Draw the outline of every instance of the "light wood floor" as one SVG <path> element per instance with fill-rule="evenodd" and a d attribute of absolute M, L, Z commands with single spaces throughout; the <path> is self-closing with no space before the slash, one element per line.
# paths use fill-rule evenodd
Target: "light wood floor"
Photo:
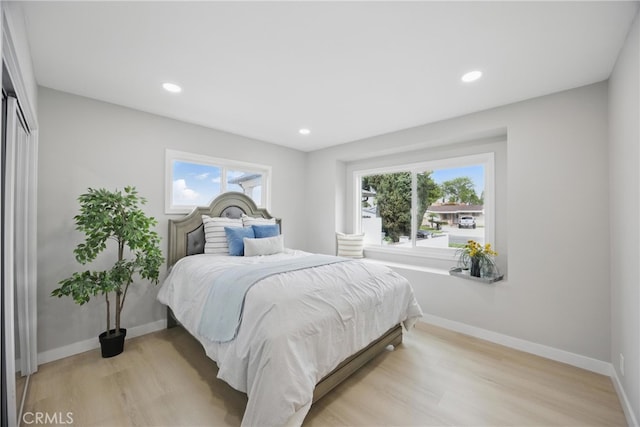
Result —
<path fill-rule="evenodd" d="M 16 414 L 19 413 L 26 385 L 27 376 L 23 376 L 16 372 L 15 384 L 16 388 Z"/>
<path fill-rule="evenodd" d="M 432 326 L 422 324 L 405 336 L 404 343 L 395 350 L 383 353 L 314 405 L 305 421 L 305 426 L 347 425 L 356 426 L 452 426 L 627 426 L 610 378 Z M 216 378 L 217 366 L 205 356 L 200 344 L 180 327 L 128 340 L 124 353 L 114 358 L 101 359 L 99 349 L 43 365 L 31 378 L 25 412 L 72 412 L 75 426 L 239 426 L 247 398 Z"/>

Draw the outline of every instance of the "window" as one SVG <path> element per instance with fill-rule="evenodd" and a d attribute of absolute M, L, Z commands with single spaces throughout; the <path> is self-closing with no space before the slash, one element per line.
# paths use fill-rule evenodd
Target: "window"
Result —
<path fill-rule="evenodd" d="M 197 206 L 208 206 L 214 198 L 225 192 L 236 191 L 246 194 L 255 202 L 258 207 L 268 207 L 268 191 L 271 168 L 267 166 L 210 157 L 171 150 L 166 150 L 166 179 L 165 213 L 187 213 Z"/>
<path fill-rule="evenodd" d="M 355 230 L 365 234 L 365 243 L 370 250 L 395 251 L 399 252 L 408 251 L 417 256 L 438 256 L 449 257 L 469 240 L 474 240 L 482 244 L 486 242 L 494 243 L 494 153 L 484 153 L 475 155 L 383 168 L 354 171 L 354 183 L 356 191 L 356 207 Z"/>

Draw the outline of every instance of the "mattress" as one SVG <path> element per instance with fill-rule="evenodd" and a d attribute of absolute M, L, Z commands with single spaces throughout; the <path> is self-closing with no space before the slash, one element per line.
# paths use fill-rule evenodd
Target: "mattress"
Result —
<path fill-rule="evenodd" d="M 365 347 L 401 321 L 408 330 L 422 314 L 408 281 L 385 266 L 356 260 L 326 265 L 274 275 L 259 281 L 246 293 L 240 326 L 234 340 L 223 343 L 210 340 L 198 331 L 213 279 L 229 268 L 247 264 L 278 262 L 287 259 L 309 256 L 307 252 L 287 250 L 279 254 L 254 257 L 207 255 L 196 255 L 183 258 L 173 266 L 158 294 L 159 301 L 171 307 L 178 321 L 202 344 L 208 357 L 216 361 L 219 368 L 218 377 L 234 388 L 249 395 L 247 406 L 242 422 L 242 426 L 299 425 L 310 408 L 315 384 L 345 359 Z"/>

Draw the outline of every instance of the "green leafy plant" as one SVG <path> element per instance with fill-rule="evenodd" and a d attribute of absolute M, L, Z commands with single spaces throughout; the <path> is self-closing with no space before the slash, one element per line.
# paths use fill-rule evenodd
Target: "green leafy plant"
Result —
<path fill-rule="evenodd" d="M 106 250 L 108 241 L 114 241 L 117 251 L 117 260 L 109 270 L 76 272 L 70 277 L 59 282 L 60 287 L 52 291 L 51 296 L 71 296 L 77 304 L 82 305 L 88 302 L 92 296 L 104 295 L 106 304 L 107 335 L 111 335 L 111 300 L 109 295 L 115 293 L 115 326 L 113 335 L 120 335 L 121 313 L 125 303 L 128 290 L 136 275 L 157 285 L 159 274 L 159 270 L 164 261 L 159 245 L 160 237 L 152 228 L 158 224 L 155 218 L 147 216 L 139 206 L 146 203 L 146 199 L 139 196 L 135 188 L 130 186 L 121 191 L 117 190 L 113 192 L 103 189 L 90 189 L 79 197 L 80 213 L 74 217 L 76 229 L 85 234 L 85 241 L 77 246 L 74 252 L 76 260 L 83 265 L 94 261 L 99 254 Z"/>

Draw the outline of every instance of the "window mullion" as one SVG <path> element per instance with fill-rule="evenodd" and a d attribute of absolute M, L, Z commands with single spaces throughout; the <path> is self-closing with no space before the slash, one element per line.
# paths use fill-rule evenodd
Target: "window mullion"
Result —
<path fill-rule="evenodd" d="M 362 211 L 363 207 L 362 196 L 362 175 L 356 174 L 354 177 L 354 185 L 353 183 L 354 190 L 354 194 L 355 208 L 354 212 L 356 213 L 354 217 L 354 225 L 353 229 L 355 233 L 362 233 Z"/>
<path fill-rule="evenodd" d="M 418 220 L 417 215 L 418 207 L 417 184 L 417 174 L 414 169 L 411 173 L 412 182 L 411 187 L 412 196 L 411 199 L 411 238 L 412 248 L 416 248 L 416 240 L 417 232 L 419 227 L 417 224 Z"/>
<path fill-rule="evenodd" d="M 221 194 L 226 192 L 227 190 L 227 167 L 222 167 L 221 170 L 221 178 L 220 189 Z"/>

